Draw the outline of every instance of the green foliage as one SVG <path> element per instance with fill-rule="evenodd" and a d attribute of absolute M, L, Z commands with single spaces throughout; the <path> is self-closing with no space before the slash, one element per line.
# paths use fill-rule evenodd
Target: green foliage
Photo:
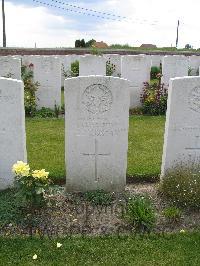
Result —
<path fill-rule="evenodd" d="M 84 39 L 83 38 L 80 42 L 80 47 L 82 48 L 86 47 L 86 44 Z"/>
<path fill-rule="evenodd" d="M 35 94 L 39 86 L 39 83 L 37 82 L 33 82 L 33 70 L 32 70 L 34 66 L 33 64 L 28 65 L 30 66 L 22 65 L 21 70 L 22 75 L 22 79 L 24 83 L 24 96 L 25 112 L 27 116 L 34 116 L 36 111 L 36 96 Z"/>
<path fill-rule="evenodd" d="M 80 40 L 76 40 L 75 43 L 75 48 L 77 48 L 81 47 L 81 41 Z"/>
<path fill-rule="evenodd" d="M 160 72 L 161 74 L 161 70 L 160 67 L 154 66 L 152 66 L 151 69 L 151 74 L 150 72 L 151 79 L 157 79 L 157 76 Z"/>
<path fill-rule="evenodd" d="M 200 208 L 200 176 L 199 167 L 190 163 L 187 164 L 183 163 L 178 165 L 172 169 L 167 171 L 166 175 L 164 176 L 160 185 L 160 189 L 164 196 L 178 206 L 181 206 L 187 208 Z"/>
<path fill-rule="evenodd" d="M 39 207 L 44 205 L 45 201 L 45 195 L 49 188 L 50 180 L 48 177 L 49 172 L 45 172 L 45 169 L 40 170 L 30 171 L 30 169 L 29 165 L 20 161 L 13 165 L 13 171 L 15 174 L 15 186 L 17 189 L 17 196 L 21 199 L 22 203 L 26 205 L 27 207 L 34 208 Z"/>
<path fill-rule="evenodd" d="M 72 77 L 76 77 L 79 76 L 79 61 L 77 60 L 73 62 L 72 61 L 71 68 L 71 75 Z"/>
<path fill-rule="evenodd" d="M 116 65 L 112 63 L 111 64 L 110 58 L 106 63 L 106 76 L 112 76 L 116 69 Z"/>
<path fill-rule="evenodd" d="M 86 44 L 84 39 L 80 40 L 76 40 L 75 43 L 75 47 L 78 48 L 82 48 L 86 47 Z"/>
<path fill-rule="evenodd" d="M 182 213 L 181 209 L 174 206 L 170 206 L 172 207 L 168 207 L 163 210 L 163 214 L 165 217 L 169 222 L 170 223 L 172 223 L 179 222 L 181 218 Z"/>
<path fill-rule="evenodd" d="M 53 110 L 49 108 L 42 107 L 41 109 L 36 111 L 35 113 L 35 117 L 42 118 L 52 118 L 56 117 L 56 115 L 55 110 Z"/>
<path fill-rule="evenodd" d="M 92 45 L 97 41 L 93 39 L 92 39 L 86 42 L 84 39 L 80 40 L 81 39 L 75 41 L 75 48 L 86 48 L 84 47 L 88 48 L 86 47 L 92 47 Z"/>
<path fill-rule="evenodd" d="M 94 43 L 96 42 L 96 40 L 92 39 L 87 42 L 86 43 L 86 47 L 93 47 L 91 46 L 95 44 Z"/>
<path fill-rule="evenodd" d="M 147 231 L 151 231 L 153 228 L 155 224 L 156 218 L 155 211 L 150 200 L 148 198 L 140 196 L 136 196 L 128 199 L 126 214 L 124 216 L 124 217 L 128 222 L 132 224 L 137 231 L 143 231 L 141 232 Z"/>
<path fill-rule="evenodd" d="M 94 46 L 91 47 L 91 52 L 89 52 L 93 55 L 102 56 L 102 52 L 97 48 Z"/>
<path fill-rule="evenodd" d="M 0 192 L 0 227 L 10 223 L 14 224 L 21 220 L 21 216 L 19 209 L 20 205 L 19 202 L 16 197 L 16 192 L 17 191 L 8 189 Z"/>
<path fill-rule="evenodd" d="M 64 77 L 68 78 L 72 77 L 76 77 L 79 76 L 79 61 L 77 60 L 71 63 L 71 69 L 66 71 L 65 71 L 63 63 L 62 66 L 62 72 L 64 76 Z"/>
<path fill-rule="evenodd" d="M 107 206 L 111 204 L 113 199 L 113 195 L 110 193 L 108 193 L 102 190 L 97 190 L 95 191 L 89 191 L 84 194 L 85 199 L 90 202 L 90 203 L 94 205 L 98 205 Z"/>
<path fill-rule="evenodd" d="M 147 82 L 145 82 L 141 96 L 142 110 L 143 114 L 156 115 L 164 115 L 166 112 L 167 108 L 167 104 L 168 92 L 164 85 L 159 82 L 158 84 L 155 83 L 151 85 Z"/>
<path fill-rule="evenodd" d="M 192 49 L 192 45 L 188 44 L 186 44 L 185 47 L 185 49 Z"/>

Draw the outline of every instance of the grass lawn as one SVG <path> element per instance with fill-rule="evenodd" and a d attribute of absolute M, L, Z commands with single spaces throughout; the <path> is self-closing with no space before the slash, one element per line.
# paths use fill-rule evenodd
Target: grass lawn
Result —
<path fill-rule="evenodd" d="M 13 238 L 0 238 L 0 265 L 18 265 L 22 266 L 33 265 L 113 265 L 182 265 L 199 265 L 200 257 L 200 233 L 180 233 L 178 234 L 142 236 L 122 237 L 114 237 L 74 238 L 56 239 L 58 240 L 47 239 Z M 32 258 L 35 253 L 39 257 L 35 262 Z M 62 244 L 62 248 L 56 248 L 57 241 Z"/>
<path fill-rule="evenodd" d="M 161 161 L 164 129 L 165 117 L 141 116 L 130 116 L 129 133 L 128 169 L 127 170 L 128 175 L 141 178 L 144 177 L 158 176 L 160 172 Z M 56 179 L 60 179 L 65 177 L 64 156 L 64 119 L 27 119 L 26 122 L 27 139 L 28 161 L 33 169 L 44 168 L 50 172 L 50 176 Z"/>

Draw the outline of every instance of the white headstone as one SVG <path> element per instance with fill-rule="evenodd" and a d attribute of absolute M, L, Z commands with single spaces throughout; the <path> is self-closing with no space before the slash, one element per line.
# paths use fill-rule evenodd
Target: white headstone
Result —
<path fill-rule="evenodd" d="M 163 177 L 167 170 L 171 169 L 178 164 L 182 162 L 186 163 L 191 161 L 195 162 L 200 160 L 200 77 L 186 77 L 184 78 L 176 78 L 170 80 L 169 93 L 168 97 L 167 112 L 165 128 L 165 132 L 163 153 L 162 164 L 162 175 Z"/>
<path fill-rule="evenodd" d="M 33 65 L 34 79 L 35 82 L 39 82 L 40 86 L 36 92 L 37 105 L 37 109 L 41 109 L 43 107 L 54 109 L 56 104 L 57 107 L 62 105 L 61 104 L 61 63 L 59 58 L 51 56 L 29 56 L 31 57 L 26 57 L 26 61 L 28 64 L 32 63 Z"/>
<path fill-rule="evenodd" d="M 160 66 L 160 65 L 162 62 L 162 60 L 164 56 L 160 55 L 151 55 L 151 66 L 161 67 Z"/>
<path fill-rule="evenodd" d="M 0 190 L 5 189 L 13 185 L 14 178 L 12 172 L 12 168 L 13 164 L 20 160 L 26 162 L 26 148 L 25 125 L 24 97 L 24 89 L 22 81 L 3 78 L 0 78 Z"/>
<path fill-rule="evenodd" d="M 186 56 L 182 56 L 176 55 L 174 56 L 164 56 L 162 64 L 162 83 L 164 83 L 167 87 L 169 84 L 170 77 L 171 78 L 188 76 L 189 64 L 188 58 Z"/>
<path fill-rule="evenodd" d="M 130 106 L 131 108 L 135 108 L 141 106 L 140 99 L 141 94 L 144 86 L 143 82 L 149 82 L 150 80 L 150 76 L 151 64 L 149 58 L 144 55 L 129 55 L 127 56 L 122 56 L 122 77 L 131 81 L 130 96 Z"/>
<path fill-rule="evenodd" d="M 102 56 L 87 55 L 85 56 L 80 56 L 79 63 L 79 76 L 100 75 L 105 76 L 106 74 L 106 59 Z"/>
<path fill-rule="evenodd" d="M 104 54 L 103 56 L 106 60 L 106 64 L 107 64 L 112 68 L 112 72 L 113 70 L 112 76 L 117 77 L 121 77 L 121 55 L 117 54 Z"/>
<path fill-rule="evenodd" d="M 200 56 L 198 56 L 192 55 L 194 56 L 190 56 L 189 59 L 190 75 L 191 76 L 198 76 L 199 74 L 198 70 L 199 72 L 200 62 Z"/>
<path fill-rule="evenodd" d="M 1 56 L 0 59 L 0 77 L 10 78 L 15 79 L 21 80 L 21 60 L 16 58 L 14 58 L 10 56 Z"/>
<path fill-rule="evenodd" d="M 129 101 L 129 82 L 123 79 L 111 77 L 95 76 L 83 77 L 73 78 L 65 80 L 65 107 L 68 114 L 65 118 L 66 124 L 66 162 L 67 170 L 66 187 L 67 191 L 85 191 L 101 189 L 108 191 L 120 191 L 124 189 L 126 182 L 127 152 L 128 147 Z"/>

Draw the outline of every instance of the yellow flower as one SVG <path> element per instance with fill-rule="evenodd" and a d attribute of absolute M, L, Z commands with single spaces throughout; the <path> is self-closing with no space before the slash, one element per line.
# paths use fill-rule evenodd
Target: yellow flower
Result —
<path fill-rule="evenodd" d="M 185 231 L 186 230 L 182 229 L 181 228 L 180 233 L 185 233 Z"/>
<path fill-rule="evenodd" d="M 57 243 L 57 248 L 59 248 L 63 245 L 61 243 Z"/>
<path fill-rule="evenodd" d="M 32 176 L 36 179 L 44 180 L 48 179 L 49 172 L 45 172 L 45 169 L 40 169 L 42 170 L 35 170 L 32 172 Z"/>
<path fill-rule="evenodd" d="M 23 162 L 24 161 L 17 161 L 17 163 L 13 165 L 12 170 L 17 176 L 28 176 L 30 171 L 30 168 L 28 164 Z"/>
<path fill-rule="evenodd" d="M 33 260 L 36 260 L 37 259 L 37 255 L 36 253 L 33 257 Z"/>

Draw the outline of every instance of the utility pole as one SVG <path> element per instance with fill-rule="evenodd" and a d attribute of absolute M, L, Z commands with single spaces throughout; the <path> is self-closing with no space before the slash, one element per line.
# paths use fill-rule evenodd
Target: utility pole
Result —
<path fill-rule="evenodd" d="M 2 0 L 2 14 L 3 28 L 3 47 L 6 47 L 6 36 L 5 21 L 5 11 L 4 4 L 4 0 Z"/>
<path fill-rule="evenodd" d="M 178 45 L 179 35 L 179 24 L 180 24 L 178 19 L 177 29 L 177 33 L 176 42 L 176 49 Z"/>

